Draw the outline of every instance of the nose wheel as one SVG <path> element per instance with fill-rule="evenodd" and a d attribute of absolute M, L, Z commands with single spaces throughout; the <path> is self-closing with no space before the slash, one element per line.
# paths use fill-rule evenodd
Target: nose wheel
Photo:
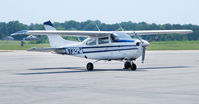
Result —
<path fill-rule="evenodd" d="M 135 64 L 132 62 L 125 62 L 124 65 L 124 69 L 132 69 L 130 70 L 135 71 L 137 68 L 136 64 Z"/>
<path fill-rule="evenodd" d="M 137 68 L 136 63 L 135 65 L 132 61 L 131 65 L 131 69 L 132 71 L 136 71 Z"/>

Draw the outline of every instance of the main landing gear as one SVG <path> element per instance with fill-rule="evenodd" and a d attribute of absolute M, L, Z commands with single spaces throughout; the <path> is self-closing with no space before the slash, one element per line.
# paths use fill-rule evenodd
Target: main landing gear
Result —
<path fill-rule="evenodd" d="M 137 67 L 136 64 L 135 64 L 132 62 L 125 62 L 124 65 L 124 69 L 129 69 L 129 67 L 132 71 L 136 71 Z"/>
<path fill-rule="evenodd" d="M 94 67 L 93 63 L 89 62 L 86 67 L 87 69 L 87 71 L 93 71 Z"/>
<path fill-rule="evenodd" d="M 132 63 L 134 62 L 128 62 L 128 61 L 124 63 L 124 69 L 131 69 L 132 71 L 136 71 L 137 67 L 136 64 Z M 87 71 L 93 71 L 94 67 L 93 63 L 90 62 L 86 65 Z M 96 62 L 97 62 L 97 61 L 96 60 Z M 94 61 L 94 63 L 95 63 L 95 62 Z"/>

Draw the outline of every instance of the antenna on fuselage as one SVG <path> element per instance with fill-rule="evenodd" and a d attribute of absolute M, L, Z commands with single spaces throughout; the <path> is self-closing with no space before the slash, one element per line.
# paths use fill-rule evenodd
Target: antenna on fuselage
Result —
<path fill-rule="evenodd" d="M 124 31 L 124 30 L 120 24 L 119 22 L 118 24 L 119 26 L 122 31 Z"/>

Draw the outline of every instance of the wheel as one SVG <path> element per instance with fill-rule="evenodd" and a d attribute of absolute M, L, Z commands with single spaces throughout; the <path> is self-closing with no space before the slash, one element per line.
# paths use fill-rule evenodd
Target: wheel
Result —
<path fill-rule="evenodd" d="M 131 63 L 129 62 L 125 62 L 124 65 L 124 69 L 129 69 L 131 67 Z"/>
<path fill-rule="evenodd" d="M 93 71 L 94 65 L 92 63 L 88 63 L 87 66 L 87 71 Z"/>
<path fill-rule="evenodd" d="M 131 69 L 132 71 L 136 71 L 137 67 L 136 64 L 132 63 L 131 65 Z"/>

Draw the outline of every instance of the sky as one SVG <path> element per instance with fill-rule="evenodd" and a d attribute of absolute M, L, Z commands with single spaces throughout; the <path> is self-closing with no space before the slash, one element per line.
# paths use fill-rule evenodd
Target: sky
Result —
<path fill-rule="evenodd" d="M 0 22 L 7 22 L 15 20 L 19 20 L 20 22 L 25 24 L 36 23 L 42 23 L 45 21 L 50 20 L 53 22 L 62 22 L 70 20 L 80 21 L 93 20 L 100 20 L 101 22 L 110 24 L 129 21 L 136 22 L 141 22 L 143 21 L 149 23 L 164 24 L 168 23 L 173 24 L 192 24 L 199 25 L 199 0 L 0 0 L 1 5 L 0 6 Z"/>

